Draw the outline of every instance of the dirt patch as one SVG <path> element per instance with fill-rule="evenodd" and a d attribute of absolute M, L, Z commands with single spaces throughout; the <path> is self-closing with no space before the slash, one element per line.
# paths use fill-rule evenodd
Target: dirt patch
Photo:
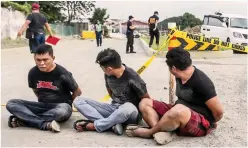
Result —
<path fill-rule="evenodd" d="M 10 40 L 12 39 L 2 39 L 1 42 L 1 49 L 8 49 L 12 48 L 23 47 L 28 46 L 28 40 L 24 39 Z"/>

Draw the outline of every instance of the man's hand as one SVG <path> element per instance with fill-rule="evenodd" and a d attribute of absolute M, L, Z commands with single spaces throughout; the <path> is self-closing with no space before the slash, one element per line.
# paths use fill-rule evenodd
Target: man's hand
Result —
<path fill-rule="evenodd" d="M 22 36 L 22 32 L 20 30 L 17 35 L 17 37 L 21 37 Z"/>
<path fill-rule="evenodd" d="M 211 110 L 212 113 L 215 120 L 215 122 L 217 122 L 223 117 L 224 111 L 222 106 L 220 102 L 217 97 L 218 96 L 214 97 L 210 99 L 207 101 L 206 102 L 207 107 Z"/>
<path fill-rule="evenodd" d="M 53 37 L 55 36 L 51 33 L 50 32 L 50 37 L 54 38 Z"/>
<path fill-rule="evenodd" d="M 81 89 L 79 87 L 73 92 L 72 97 L 73 102 L 74 100 L 78 95 L 79 97 L 82 93 Z"/>

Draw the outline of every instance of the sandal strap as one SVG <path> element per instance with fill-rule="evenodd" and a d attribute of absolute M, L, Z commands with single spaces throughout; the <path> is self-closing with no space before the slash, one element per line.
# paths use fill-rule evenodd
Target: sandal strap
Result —
<path fill-rule="evenodd" d="M 77 130 L 77 126 L 81 126 L 84 131 L 88 131 L 87 130 L 86 126 L 90 123 L 94 123 L 93 122 L 89 120 L 81 119 L 82 120 L 78 120 L 74 122 L 74 126 L 73 126 L 75 130 Z M 76 124 L 80 122 L 86 122 L 83 124 L 78 125 Z"/>

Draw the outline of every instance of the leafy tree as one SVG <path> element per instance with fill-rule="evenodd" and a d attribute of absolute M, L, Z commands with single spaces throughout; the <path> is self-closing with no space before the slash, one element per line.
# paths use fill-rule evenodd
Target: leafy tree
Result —
<path fill-rule="evenodd" d="M 60 1 L 60 7 L 67 15 L 67 23 L 70 24 L 72 20 L 77 20 L 82 21 L 85 16 L 89 15 L 89 12 L 91 12 L 95 6 L 94 1 Z"/>
<path fill-rule="evenodd" d="M 181 16 L 175 17 L 171 17 L 164 20 L 158 24 L 158 27 L 164 29 L 168 29 L 168 22 L 176 22 L 177 26 L 180 26 L 181 30 L 185 29 L 187 27 L 191 27 L 191 28 L 195 26 L 203 24 L 202 23 L 202 21 L 198 18 L 197 18 L 193 15 L 187 12 L 185 13 Z"/>
<path fill-rule="evenodd" d="M 98 20 L 102 23 L 100 24 L 104 24 L 104 23 L 109 17 L 109 15 L 107 15 L 107 9 L 103 8 L 104 9 L 98 8 L 97 7 L 94 11 L 92 18 L 89 18 L 90 22 L 90 23 L 95 24 L 97 23 L 97 19 Z"/>
<path fill-rule="evenodd" d="M 54 23 L 56 21 L 63 22 L 66 18 L 62 12 L 61 11 L 61 6 L 60 1 L 14 1 L 10 2 L 13 3 L 17 5 L 29 7 L 27 8 L 29 9 L 24 11 L 17 9 L 18 10 L 25 13 L 26 15 L 30 13 L 31 13 L 31 6 L 33 2 L 39 3 L 40 7 L 40 12 L 44 14 L 48 20 L 49 23 Z"/>

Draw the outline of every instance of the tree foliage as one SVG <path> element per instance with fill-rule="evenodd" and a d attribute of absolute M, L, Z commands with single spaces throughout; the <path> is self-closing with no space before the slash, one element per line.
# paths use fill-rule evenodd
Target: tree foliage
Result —
<path fill-rule="evenodd" d="M 94 3 L 96 2 L 92 1 L 7 1 L 1 3 L 1 7 L 6 7 L 11 6 L 15 9 L 27 14 L 31 13 L 31 6 L 33 2 L 39 3 L 40 7 L 40 11 L 44 14 L 50 23 L 59 22 L 63 22 L 67 20 L 67 23 L 70 24 L 72 20 L 77 20 L 82 21 L 83 17 L 87 16 L 93 9 L 95 7 Z"/>
<path fill-rule="evenodd" d="M 168 22 L 174 22 L 178 25 L 176 26 L 180 26 L 181 31 L 182 30 L 186 28 L 187 27 L 191 27 L 191 28 L 195 26 L 203 24 L 202 23 L 202 21 L 198 18 L 197 18 L 193 15 L 187 12 L 185 13 L 181 16 L 175 17 L 171 17 L 164 20 L 158 24 L 158 27 L 164 29 L 168 29 Z"/>
<path fill-rule="evenodd" d="M 100 24 L 104 24 L 104 23 L 109 17 L 109 15 L 107 15 L 107 9 L 103 8 L 102 9 L 100 8 L 96 8 L 94 11 L 92 18 L 89 18 L 90 23 L 95 24 L 97 23 L 97 19 L 98 20 L 102 23 Z"/>
<path fill-rule="evenodd" d="M 92 11 L 95 6 L 94 1 L 60 1 L 60 7 L 67 15 L 67 23 L 70 24 L 72 20 L 82 21 L 85 16 L 90 15 L 88 14 Z"/>
<path fill-rule="evenodd" d="M 31 11 L 31 5 L 23 3 L 24 4 L 20 4 L 16 2 L 12 1 L 5 1 L 1 2 L 1 7 L 6 8 L 10 9 L 9 8 L 16 10 L 17 10 L 24 13 L 26 15 L 28 15 Z"/>

